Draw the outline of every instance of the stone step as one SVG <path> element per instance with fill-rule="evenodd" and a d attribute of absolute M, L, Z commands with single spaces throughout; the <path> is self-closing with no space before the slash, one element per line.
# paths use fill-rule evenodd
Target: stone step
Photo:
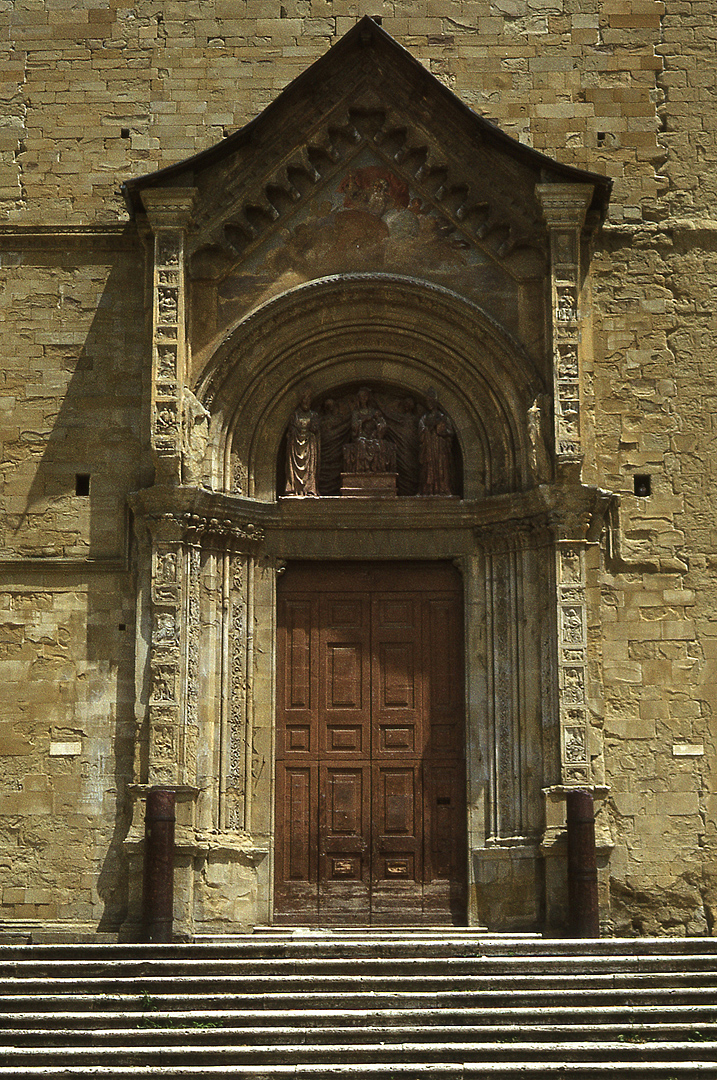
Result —
<path fill-rule="evenodd" d="M 640 1063 L 619 1059 L 611 1062 L 586 1062 L 560 1061 L 546 1067 L 545 1061 L 523 1061 L 519 1063 L 486 1060 L 479 1063 L 414 1063 L 396 1062 L 373 1064 L 357 1062 L 326 1066 L 322 1064 L 214 1065 L 163 1066 L 161 1077 L 181 1077 L 187 1080 L 199 1080 L 204 1077 L 235 1077 L 239 1080 L 284 1080 L 291 1077 L 300 1080 L 336 1080 L 341 1078 L 367 1080 L 425 1080 L 426 1076 L 449 1080 L 484 1080 L 493 1076 L 511 1080 L 532 1076 L 544 1080 L 566 1076 L 586 1080 L 642 1080 L 679 1080 L 696 1077 L 717 1078 L 717 1063 L 678 1060 Z M 133 1080 L 138 1077 L 157 1077 L 156 1066 L 114 1067 L 78 1065 L 74 1066 L 11 1066 L 8 1070 L 0 1065 L 0 1080 L 34 1080 L 39 1077 L 54 1077 L 58 1080 L 69 1080 L 76 1077 L 110 1077 L 114 1080 Z"/>
<path fill-rule="evenodd" d="M 701 953 L 682 958 L 656 956 L 582 957 L 578 959 L 555 957 L 522 957 L 463 956 L 447 957 L 423 956 L 402 958 L 376 957 L 361 963 L 362 975 L 462 976 L 540 975 L 576 977 L 576 969 L 583 975 L 600 975 L 621 976 L 634 974 L 671 973 L 703 975 L 715 971 L 715 956 Z M 316 977 L 339 976 L 356 972 L 356 958 L 337 957 L 332 959 L 307 957 L 259 959 L 229 958 L 220 959 L 180 960 L 167 957 L 158 959 L 116 960 L 22 960 L 6 961 L 2 967 L 3 982 L 6 977 L 47 980 L 66 975 L 69 967 L 73 978 L 155 978 L 167 974 L 180 977 L 219 977 L 238 973 L 247 976 L 299 976 Z"/>
<path fill-rule="evenodd" d="M 480 1024 L 499 1025 L 509 1019 L 512 1025 L 563 1023 L 581 1027 L 587 1024 L 598 1026 L 602 1023 L 622 1023 L 628 1026 L 645 1021 L 665 1023 L 677 1021 L 706 1029 L 717 1024 L 717 1005 L 710 1002 L 688 1006 L 679 1004 L 636 1006 L 632 1003 L 620 1006 L 601 1005 L 595 1008 L 550 1005 L 536 1008 L 514 1005 L 498 1010 L 491 1007 L 404 1009 L 396 1008 L 332 1009 L 314 1010 L 297 1008 L 292 1010 L 247 1009 L 229 1010 L 198 1008 L 183 1010 L 141 1010 L 43 1011 L 24 1010 L 0 1013 L 0 1029 L 24 1027 L 28 1030 L 43 1029 L 93 1029 L 99 1026 L 161 1028 L 211 1025 L 285 1027 L 289 1018 L 303 1029 L 318 1027 L 332 1029 L 335 1025 L 361 1028 L 367 1025 L 430 1027 L 437 1023 L 444 1026 L 461 1027 Z"/>
<path fill-rule="evenodd" d="M 504 956 L 571 958 L 600 957 L 687 956 L 697 953 L 707 956 L 717 956 L 717 938 L 637 939 L 539 939 L 491 938 L 448 933 L 425 939 L 398 934 L 375 937 L 351 935 L 340 938 L 323 934 L 270 938 L 242 936 L 225 945 L 75 944 L 1 945 L 0 952 L 3 964 L 22 959 L 42 960 L 53 959 L 69 963 L 75 960 L 155 960 L 165 958 L 174 961 L 220 959 L 234 960 L 251 956 L 259 959 L 304 957 L 333 958 L 427 956 Z"/>
<path fill-rule="evenodd" d="M 452 1041 L 504 1043 L 524 1039 L 534 1042 L 578 1042 L 595 1038 L 616 1043 L 679 1042 L 704 1044 L 705 1041 L 717 1039 L 717 1028 L 712 1024 L 701 1025 L 689 1022 L 621 1023 L 540 1023 L 464 1025 L 441 1025 L 432 1023 L 428 1026 L 366 1024 L 350 1026 L 333 1025 L 273 1026 L 234 1025 L 196 1019 L 186 1025 L 158 1027 L 150 1016 L 147 1023 L 133 1027 L 81 1028 L 76 1026 L 55 1028 L 35 1026 L 3 1029 L 0 1043 L 10 1046 L 49 1046 L 90 1045 L 94 1047 L 146 1043 L 150 1030 L 153 1045 L 170 1046 L 191 1039 L 194 1044 L 209 1043 L 224 1040 L 235 1045 L 283 1045 L 296 1039 L 298 1034 L 315 1044 L 349 1041 L 354 1045 L 375 1042 L 386 1043 Z M 168 1023 L 177 1014 L 167 1014 Z"/>
<path fill-rule="evenodd" d="M 697 1075 L 717 1078 L 717 943 L 710 939 L 626 942 L 549 942 L 531 938 L 492 939 L 463 931 L 394 933 L 368 931 L 340 934 L 305 931 L 248 935 L 236 943 L 181 946 L 0 946 L 0 1078 L 104 1076 L 120 1079 L 143 1076 L 279 1078 L 409 1080 L 433 1076 L 453 1080 L 573 1076 L 589 1080 L 610 1076 L 670 1080 Z"/>
<path fill-rule="evenodd" d="M 110 1047 L 103 1048 L 71 1045 L 54 1048 L 35 1048 L 0 1045 L 1 1064 L 6 1067 L 14 1064 L 28 1066 L 119 1066 L 207 1065 L 215 1063 L 230 1065 L 258 1065 L 292 1063 L 296 1065 L 323 1064 L 339 1065 L 360 1059 L 363 1064 L 392 1063 L 398 1060 L 405 1063 L 479 1063 L 486 1059 L 500 1059 L 506 1062 L 541 1061 L 550 1063 L 555 1061 L 606 1062 L 617 1060 L 644 1063 L 678 1059 L 717 1064 L 717 1042 L 639 1043 L 575 1041 L 567 1048 L 558 1042 L 539 1042 L 515 1041 L 500 1043 L 433 1042 L 429 1044 L 409 1042 L 387 1046 L 377 1043 L 362 1043 L 359 1050 L 354 1043 L 317 1044 L 300 1042 L 271 1047 L 243 1046 L 224 1041 L 200 1046 L 189 1040 L 184 1044 L 170 1046 Z"/>
<path fill-rule="evenodd" d="M 272 995 L 280 993 L 296 996 L 314 993 L 313 987 L 319 982 L 322 994 L 334 996 L 350 994 L 484 994 L 489 991 L 493 996 L 508 993 L 532 994 L 541 991 L 553 991 L 557 993 L 606 993 L 667 991 L 717 993 L 717 974 L 708 968 L 693 972 L 675 972 L 606 974 L 542 974 L 526 973 L 511 975 L 478 972 L 470 975 L 452 973 L 423 975 L 323 974 L 223 974 L 212 977 L 205 974 L 154 975 L 149 973 L 103 977 L 44 978 L 0 977 L 0 999 L 10 999 L 16 996 L 41 995 L 50 1001 L 79 995 L 97 997 L 125 995 L 131 997 L 174 998 L 178 995 L 188 996 L 209 995 L 213 998 L 229 995 Z"/>
<path fill-rule="evenodd" d="M 165 993 L 152 997 L 141 992 L 84 994 L 80 992 L 47 994 L 5 994 L 2 999 L 6 1011 L 22 1012 L 27 1009 L 51 1012 L 64 1006 L 79 1011 L 118 1008 L 129 1011 L 225 1009 L 293 1012 L 306 1009 L 333 1009 L 337 1011 L 376 1009 L 474 1009 L 478 1004 L 495 1009 L 512 1009 L 516 1006 L 550 1009 L 556 1000 L 556 992 L 551 989 L 498 990 L 482 988 L 478 990 L 454 991 L 348 991 L 340 993 L 307 989 L 303 992 L 247 993 Z M 610 989 L 562 989 L 559 996 L 560 1004 L 581 1011 L 587 1007 L 630 1006 L 635 1009 L 650 1005 L 665 1009 L 680 1005 L 698 1005 L 705 1000 L 717 1000 L 717 986 L 711 984 L 705 987 L 681 988 L 662 987 L 648 988 L 627 987 Z"/>

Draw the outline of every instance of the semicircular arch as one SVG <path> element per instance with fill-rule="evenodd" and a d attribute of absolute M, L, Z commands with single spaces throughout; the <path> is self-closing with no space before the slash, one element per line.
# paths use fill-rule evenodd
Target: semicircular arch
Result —
<path fill-rule="evenodd" d="M 432 385 L 455 426 L 463 462 L 465 499 L 522 488 L 529 480 L 527 409 L 545 389 L 525 351 L 481 308 L 449 290 L 411 278 L 376 274 L 324 279 L 295 288 L 269 301 L 240 321 L 205 362 L 195 390 L 212 414 L 213 486 L 270 502 L 276 498 L 276 455 L 302 385 L 308 381 L 317 396 L 327 396 L 333 387 L 364 382 L 422 394 Z"/>

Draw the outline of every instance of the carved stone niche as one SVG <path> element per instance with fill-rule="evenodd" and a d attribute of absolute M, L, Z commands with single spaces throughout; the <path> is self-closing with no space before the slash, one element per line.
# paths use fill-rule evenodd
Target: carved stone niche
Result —
<path fill-rule="evenodd" d="M 280 447 L 277 469 L 277 491 L 283 495 L 337 496 L 342 495 L 419 497 L 423 496 L 458 497 L 462 495 L 462 460 L 454 425 L 439 403 L 434 391 L 427 388 L 425 394 L 372 384 L 344 386 L 315 397 L 304 387 L 300 393 Z"/>

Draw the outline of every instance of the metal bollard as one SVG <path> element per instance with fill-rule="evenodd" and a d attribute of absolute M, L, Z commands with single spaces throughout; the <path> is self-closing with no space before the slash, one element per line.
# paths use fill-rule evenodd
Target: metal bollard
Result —
<path fill-rule="evenodd" d="M 583 938 L 599 937 L 599 916 L 593 796 L 588 790 L 572 790 L 566 793 L 567 823 L 569 927 L 572 936 Z"/>
<path fill-rule="evenodd" d="M 175 791 L 152 787 L 147 796 L 146 806 L 143 895 L 143 921 L 144 939 L 149 942 L 166 943 L 173 941 L 173 903 L 175 812 Z"/>

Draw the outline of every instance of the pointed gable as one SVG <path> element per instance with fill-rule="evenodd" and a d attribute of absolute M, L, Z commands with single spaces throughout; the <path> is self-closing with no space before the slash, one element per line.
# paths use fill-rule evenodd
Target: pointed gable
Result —
<path fill-rule="evenodd" d="M 141 211 L 143 193 L 154 187 L 195 188 L 196 196 L 186 241 L 187 268 L 197 285 L 194 323 L 200 347 L 217 332 L 275 294 L 307 281 L 340 273 L 383 272 L 413 276 L 452 288 L 483 306 L 511 332 L 525 340 L 518 327 L 520 286 L 544 276 L 548 253 L 547 232 L 535 184 L 591 183 L 595 192 L 588 221 L 594 223 L 604 215 L 611 185 L 606 178 L 564 166 L 518 143 L 472 111 L 367 16 L 290 85 L 260 116 L 218 145 L 183 162 L 126 183 L 123 190 L 133 212 Z"/>

